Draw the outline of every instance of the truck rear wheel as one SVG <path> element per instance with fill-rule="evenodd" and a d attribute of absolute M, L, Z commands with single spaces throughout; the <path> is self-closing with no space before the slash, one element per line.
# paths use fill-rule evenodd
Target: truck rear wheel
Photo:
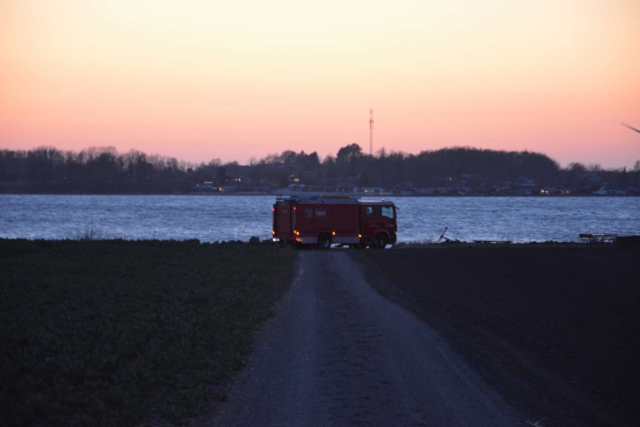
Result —
<path fill-rule="evenodd" d="M 372 247 L 378 249 L 384 249 L 388 243 L 388 237 L 384 234 L 378 234 L 377 236 L 376 234 Z"/>
<path fill-rule="evenodd" d="M 331 240 L 330 236 L 324 235 L 320 235 L 318 238 L 318 248 L 321 249 L 329 249 L 331 245 Z"/>

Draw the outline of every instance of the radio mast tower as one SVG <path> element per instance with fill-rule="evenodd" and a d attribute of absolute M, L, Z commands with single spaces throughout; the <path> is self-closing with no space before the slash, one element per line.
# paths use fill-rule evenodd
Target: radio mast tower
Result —
<path fill-rule="evenodd" d="M 370 154 L 372 157 L 373 153 L 373 132 L 374 124 L 373 113 L 373 109 L 370 109 Z"/>

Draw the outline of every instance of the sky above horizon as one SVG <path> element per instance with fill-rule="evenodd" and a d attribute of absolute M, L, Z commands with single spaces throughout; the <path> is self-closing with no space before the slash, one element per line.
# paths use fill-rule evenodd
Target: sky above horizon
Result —
<path fill-rule="evenodd" d="M 611 167 L 632 167 L 640 157 L 640 135 L 620 125 L 621 121 L 640 129 L 640 0 L 436 1 L 326 1 L 319 3 L 284 1 L 42 0 L 0 0 L 0 149 L 28 149 L 46 144 L 69 151 L 94 146 L 113 146 L 123 153 L 133 148 L 197 163 L 213 159 L 246 161 L 286 150 L 335 154 L 340 147 L 355 142 L 369 152 L 369 108 L 375 111 L 374 150 L 417 152 L 455 146 L 535 151 L 547 154 L 564 165 L 574 161 Z"/>

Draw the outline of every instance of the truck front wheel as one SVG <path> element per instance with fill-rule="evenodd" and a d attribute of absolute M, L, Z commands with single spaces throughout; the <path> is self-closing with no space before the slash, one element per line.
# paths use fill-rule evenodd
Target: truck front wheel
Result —
<path fill-rule="evenodd" d="M 331 245 L 331 238 L 326 235 L 322 235 L 318 237 L 318 248 L 321 249 L 329 249 Z"/>
<path fill-rule="evenodd" d="M 376 234 L 372 247 L 378 249 L 384 249 L 388 243 L 388 237 L 384 234 L 378 234 L 377 236 Z"/>

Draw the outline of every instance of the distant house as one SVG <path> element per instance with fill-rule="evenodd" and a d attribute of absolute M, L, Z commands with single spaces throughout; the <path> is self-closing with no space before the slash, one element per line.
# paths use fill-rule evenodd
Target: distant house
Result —
<path fill-rule="evenodd" d="M 397 185 L 397 186 L 393 188 L 393 193 L 394 195 L 405 196 L 412 196 L 416 194 L 416 190 L 413 188 L 409 186 L 401 185 Z"/>
<path fill-rule="evenodd" d="M 234 184 L 237 185 L 248 185 L 251 183 L 251 179 L 247 177 L 243 176 L 237 176 L 232 178 L 231 178 Z"/>
<path fill-rule="evenodd" d="M 535 181 L 532 179 L 528 177 L 521 177 L 517 179 L 517 184 L 518 186 L 527 187 L 535 187 Z"/>
<path fill-rule="evenodd" d="M 325 191 L 325 192 L 334 193 L 350 193 L 357 192 L 357 187 L 349 184 L 340 184 L 336 185 L 333 185 L 324 187 Z"/>
<path fill-rule="evenodd" d="M 624 196 L 628 195 L 628 191 L 626 189 L 610 187 L 602 186 L 598 191 L 594 191 L 593 194 L 597 195 L 616 196 Z"/>
<path fill-rule="evenodd" d="M 494 191 L 498 193 L 507 193 L 511 192 L 511 186 L 507 184 L 500 184 L 494 187 Z"/>
<path fill-rule="evenodd" d="M 582 175 L 582 179 L 586 181 L 590 181 L 594 182 L 600 180 L 600 172 L 595 171 L 592 171 L 588 172 L 583 172 Z"/>
<path fill-rule="evenodd" d="M 469 186 L 461 186 L 463 187 L 458 187 L 458 194 L 463 196 L 472 194 L 475 191 Z"/>
<path fill-rule="evenodd" d="M 358 188 L 353 185 L 349 184 L 343 184 L 341 185 L 335 186 L 332 190 L 332 191 L 342 193 L 350 193 L 354 192 L 354 188 Z"/>
<path fill-rule="evenodd" d="M 303 192 L 308 191 L 308 186 L 304 184 L 291 184 L 293 185 L 289 185 L 289 187 L 290 191 L 295 192 Z"/>
<path fill-rule="evenodd" d="M 359 190 L 357 191 L 361 193 L 374 194 L 379 194 L 384 192 L 384 189 L 381 187 L 365 187 L 357 189 Z"/>
<path fill-rule="evenodd" d="M 219 192 L 221 188 L 213 186 L 213 184 L 214 183 L 205 181 L 204 183 L 198 183 L 194 186 L 190 188 L 192 192 L 205 193 Z"/>
<path fill-rule="evenodd" d="M 225 193 L 233 193 L 246 191 L 246 189 L 238 185 L 228 185 L 226 186 L 221 186 L 219 189 L 220 192 Z"/>
<path fill-rule="evenodd" d="M 312 185 L 308 187 L 308 190 L 311 192 L 318 193 L 322 193 L 327 192 L 327 187 L 323 186 L 316 185 Z"/>
<path fill-rule="evenodd" d="M 434 188 L 426 188 L 422 189 L 416 189 L 416 193 L 419 195 L 433 195 L 436 193 L 436 189 Z"/>
<path fill-rule="evenodd" d="M 543 196 L 549 196 L 558 194 L 559 192 L 557 189 L 553 188 L 541 188 L 539 194 Z"/>

